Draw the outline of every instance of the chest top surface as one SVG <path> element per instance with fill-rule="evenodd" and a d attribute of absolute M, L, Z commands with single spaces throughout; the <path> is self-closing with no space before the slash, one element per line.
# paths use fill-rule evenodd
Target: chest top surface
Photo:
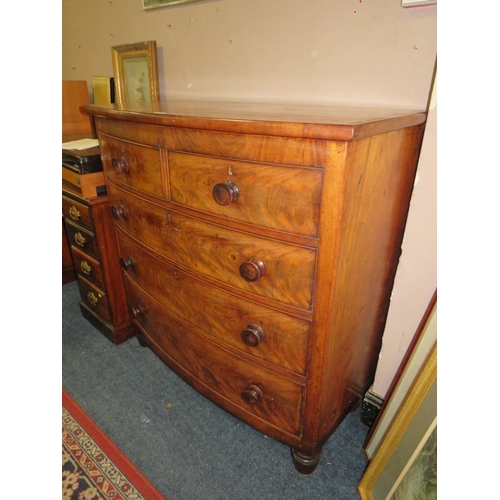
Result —
<path fill-rule="evenodd" d="M 146 105 L 119 105 L 115 104 L 98 106 L 88 105 L 82 107 L 83 112 L 93 115 L 151 124 L 218 131 L 330 140 L 349 141 L 419 124 L 425 122 L 426 112 L 404 109 L 297 104 L 236 102 L 204 100 L 172 100 L 156 104 Z"/>

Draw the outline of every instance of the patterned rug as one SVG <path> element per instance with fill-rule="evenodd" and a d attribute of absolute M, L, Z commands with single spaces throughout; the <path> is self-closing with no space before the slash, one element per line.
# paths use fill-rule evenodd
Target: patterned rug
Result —
<path fill-rule="evenodd" d="M 62 500 L 166 500 L 133 464 L 76 403 L 63 389 L 62 400 L 63 405 L 62 424 Z"/>

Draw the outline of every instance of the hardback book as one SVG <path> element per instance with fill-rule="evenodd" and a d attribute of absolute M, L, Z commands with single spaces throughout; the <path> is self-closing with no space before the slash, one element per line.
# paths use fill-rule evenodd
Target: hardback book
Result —
<path fill-rule="evenodd" d="M 114 81 L 114 77 L 92 77 L 93 99 L 95 105 L 110 104 L 115 102 Z"/>

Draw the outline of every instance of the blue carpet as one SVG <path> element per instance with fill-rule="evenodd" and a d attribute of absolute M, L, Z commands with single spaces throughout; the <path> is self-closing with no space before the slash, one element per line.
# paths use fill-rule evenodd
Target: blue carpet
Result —
<path fill-rule="evenodd" d="M 369 430 L 360 420 L 359 412 L 349 415 L 326 444 L 316 474 L 302 477 L 294 468 L 288 448 L 239 421 L 200 395 L 177 376 L 148 349 L 140 346 L 135 338 L 116 347 L 80 315 L 78 285 L 74 282 L 62 287 L 62 361 L 63 387 L 135 464 L 150 481 L 170 500 L 359 500 L 357 485 L 366 466 L 361 447 Z"/>

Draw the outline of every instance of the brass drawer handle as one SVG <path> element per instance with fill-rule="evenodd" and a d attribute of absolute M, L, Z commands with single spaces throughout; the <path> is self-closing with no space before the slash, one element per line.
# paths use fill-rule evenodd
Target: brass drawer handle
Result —
<path fill-rule="evenodd" d="M 236 184 L 230 181 L 225 182 L 216 184 L 213 188 L 212 193 L 215 200 L 219 205 L 224 206 L 228 205 L 238 199 L 239 190 Z"/>
<path fill-rule="evenodd" d="M 97 297 L 93 292 L 88 292 L 87 295 L 88 300 L 90 301 L 92 305 L 96 306 L 102 297 L 102 296 L 99 292 Z"/>
<path fill-rule="evenodd" d="M 242 392 L 241 396 L 245 402 L 251 405 L 256 405 L 262 400 L 263 396 L 263 392 L 258 386 L 254 385 L 250 385 L 249 387 Z"/>
<path fill-rule="evenodd" d="M 257 347 L 260 343 L 265 338 L 265 334 L 263 329 L 259 325 L 251 324 L 241 331 L 241 336 L 242 340 L 247 346 L 252 347 Z"/>
<path fill-rule="evenodd" d="M 79 220 L 81 214 L 75 206 L 71 206 L 69 209 L 69 213 L 70 217 L 74 220 Z"/>
<path fill-rule="evenodd" d="M 85 260 L 81 262 L 80 267 L 81 270 L 84 274 L 89 275 L 91 274 L 92 268 L 88 263 L 86 260 Z"/>
<path fill-rule="evenodd" d="M 74 236 L 75 241 L 80 247 L 84 247 L 86 240 L 86 238 L 79 232 L 77 232 Z"/>

